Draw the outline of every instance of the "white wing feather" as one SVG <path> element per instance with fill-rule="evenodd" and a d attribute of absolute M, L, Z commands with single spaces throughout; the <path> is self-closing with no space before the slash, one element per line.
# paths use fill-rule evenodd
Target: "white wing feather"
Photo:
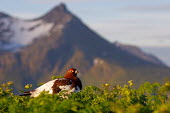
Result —
<path fill-rule="evenodd" d="M 52 94 L 51 89 L 52 91 L 52 87 L 56 79 L 54 80 L 52 80 L 48 82 L 37 88 L 33 91 L 31 93 L 31 97 L 37 97 L 41 92 L 46 91 L 47 91 L 51 94 Z"/>

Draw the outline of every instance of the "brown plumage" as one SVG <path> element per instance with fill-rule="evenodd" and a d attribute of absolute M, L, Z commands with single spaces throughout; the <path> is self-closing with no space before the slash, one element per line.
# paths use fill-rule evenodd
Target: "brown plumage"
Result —
<path fill-rule="evenodd" d="M 64 78 L 61 78 L 53 80 L 50 81 L 37 88 L 36 89 L 31 91 L 25 92 L 20 96 L 30 95 L 32 97 L 37 97 L 41 92 L 46 91 L 50 94 L 56 94 L 60 92 L 61 91 L 66 90 L 67 92 L 67 94 L 69 94 L 73 92 L 77 92 L 82 89 L 82 85 L 81 81 L 77 76 L 78 71 L 74 68 L 72 68 L 68 70 L 64 76 Z"/>

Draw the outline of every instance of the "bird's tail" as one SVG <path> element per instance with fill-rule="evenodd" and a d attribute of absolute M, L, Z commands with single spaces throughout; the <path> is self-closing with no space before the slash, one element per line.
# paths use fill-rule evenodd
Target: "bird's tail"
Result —
<path fill-rule="evenodd" d="M 25 94 L 21 94 L 18 96 L 30 96 L 32 94 L 28 93 L 23 93 Z"/>
<path fill-rule="evenodd" d="M 23 92 L 23 94 L 18 95 L 20 96 L 30 96 L 31 95 L 30 91 L 26 91 L 28 92 Z"/>

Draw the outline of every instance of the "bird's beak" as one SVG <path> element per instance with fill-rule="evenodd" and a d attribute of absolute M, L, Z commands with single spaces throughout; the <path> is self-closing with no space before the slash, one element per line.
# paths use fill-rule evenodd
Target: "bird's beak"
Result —
<path fill-rule="evenodd" d="M 79 73 L 77 70 L 75 72 L 76 74 Z"/>

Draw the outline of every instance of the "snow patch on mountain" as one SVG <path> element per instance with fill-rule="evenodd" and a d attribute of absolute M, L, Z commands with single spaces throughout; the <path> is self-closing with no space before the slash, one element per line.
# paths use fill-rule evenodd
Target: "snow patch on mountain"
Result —
<path fill-rule="evenodd" d="M 98 58 L 95 58 L 93 62 L 95 66 L 96 65 L 101 65 L 105 62 L 104 61 Z"/>
<path fill-rule="evenodd" d="M 53 24 L 51 23 L 46 23 L 41 20 L 35 21 L 25 21 L 15 20 L 15 21 L 11 27 L 15 33 L 14 36 L 11 41 L 15 43 L 18 43 L 22 45 L 26 45 L 30 43 L 36 38 L 46 35 L 48 35 L 49 32 L 53 26 Z"/>
<path fill-rule="evenodd" d="M 36 38 L 40 38 L 42 36 L 48 35 L 48 34 L 54 25 L 53 23 L 49 23 L 45 22 L 42 20 L 38 20 L 30 21 L 22 20 L 14 18 L 4 18 L 0 20 L 0 43 L 1 41 L 0 48 L 3 49 L 7 49 L 7 50 L 11 49 L 15 49 L 20 47 L 25 46 L 29 44 Z"/>

